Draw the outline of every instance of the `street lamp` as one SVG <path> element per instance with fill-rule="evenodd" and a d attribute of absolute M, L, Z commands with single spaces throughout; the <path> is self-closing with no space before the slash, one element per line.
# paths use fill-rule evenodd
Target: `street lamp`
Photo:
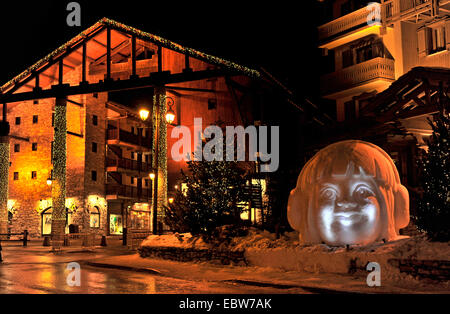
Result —
<path fill-rule="evenodd" d="M 139 113 L 141 120 L 146 121 L 148 118 L 150 113 L 149 110 L 145 109 L 141 109 L 139 112 Z"/>
<path fill-rule="evenodd" d="M 48 186 L 51 186 L 52 184 L 52 178 L 47 178 L 46 182 Z"/>
<path fill-rule="evenodd" d="M 174 122 L 175 118 L 175 113 L 172 108 L 173 104 L 174 104 L 174 100 L 170 97 L 166 97 L 166 101 L 169 108 L 165 116 L 166 120 L 166 121 L 168 124 L 172 124 Z"/>
<path fill-rule="evenodd" d="M 172 197 L 171 196 L 168 200 L 171 205 L 174 201 L 174 198 Z"/>
<path fill-rule="evenodd" d="M 150 173 L 149 176 L 152 181 L 155 179 L 155 173 Z"/>

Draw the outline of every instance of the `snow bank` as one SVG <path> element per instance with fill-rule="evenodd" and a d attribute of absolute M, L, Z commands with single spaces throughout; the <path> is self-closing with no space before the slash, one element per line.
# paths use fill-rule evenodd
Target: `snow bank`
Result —
<path fill-rule="evenodd" d="M 158 235 L 151 235 L 145 240 L 141 243 L 141 247 L 173 247 L 182 248 L 209 249 L 208 245 L 199 237 L 194 237 L 189 233 L 185 233 L 181 234 L 175 233 L 176 234 Z"/>

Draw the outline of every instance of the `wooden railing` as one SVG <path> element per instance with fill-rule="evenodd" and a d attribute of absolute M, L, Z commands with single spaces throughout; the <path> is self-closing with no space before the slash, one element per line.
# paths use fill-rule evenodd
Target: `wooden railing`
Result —
<path fill-rule="evenodd" d="M 319 41 L 323 41 L 327 39 L 355 28 L 359 26 L 367 25 L 367 19 L 369 12 L 366 7 L 360 9 L 322 25 L 318 29 Z"/>
<path fill-rule="evenodd" d="M 134 199 L 139 200 L 143 200 L 148 201 L 146 200 L 151 199 L 152 193 L 153 192 L 149 189 L 142 188 L 140 189 L 136 188 L 138 187 L 117 184 L 107 184 L 106 187 L 106 194 L 109 195 L 114 195 L 126 198 Z"/>
<path fill-rule="evenodd" d="M 107 140 L 117 140 L 132 144 L 134 145 L 146 147 L 150 147 L 151 145 L 151 136 L 143 137 L 139 138 L 139 136 L 130 132 L 121 129 L 113 128 L 108 128 L 107 133 Z"/>
<path fill-rule="evenodd" d="M 106 158 L 106 167 L 116 167 L 128 170 L 147 172 L 151 170 L 150 164 L 143 162 L 140 163 L 136 160 L 129 159 L 125 158 Z"/>
<path fill-rule="evenodd" d="M 327 95 L 336 92 L 357 86 L 365 82 L 368 82 L 374 79 L 380 78 L 394 81 L 395 77 L 394 60 L 378 57 L 373 59 L 348 67 L 333 73 L 327 74 L 321 77 L 321 91 L 323 95 Z"/>

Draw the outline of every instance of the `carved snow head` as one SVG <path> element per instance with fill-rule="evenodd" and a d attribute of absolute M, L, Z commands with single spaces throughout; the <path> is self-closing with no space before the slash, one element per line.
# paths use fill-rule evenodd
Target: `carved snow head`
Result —
<path fill-rule="evenodd" d="M 306 164 L 299 175 L 296 188 L 290 192 L 288 207 L 288 219 L 291 226 L 300 233 L 300 242 L 307 244 L 325 243 L 332 246 L 336 246 L 356 244 L 363 245 L 382 240 L 388 241 L 397 239 L 400 229 L 406 227 L 409 222 L 409 198 L 407 189 L 401 185 L 398 172 L 392 160 L 387 153 L 377 146 L 367 142 L 352 140 L 347 140 L 330 145 L 320 151 L 312 158 Z"/>

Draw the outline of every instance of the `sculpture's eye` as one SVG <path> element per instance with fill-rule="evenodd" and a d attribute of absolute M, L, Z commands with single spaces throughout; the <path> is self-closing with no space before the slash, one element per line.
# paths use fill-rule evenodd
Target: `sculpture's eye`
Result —
<path fill-rule="evenodd" d="M 322 189 L 320 194 L 320 198 L 323 200 L 332 200 L 336 199 L 337 193 L 333 188 L 328 187 L 323 189 Z"/>
<path fill-rule="evenodd" d="M 374 192 L 368 187 L 364 185 L 360 185 L 356 187 L 353 194 L 356 201 L 362 202 L 366 201 L 367 198 L 371 196 L 374 196 Z"/>

